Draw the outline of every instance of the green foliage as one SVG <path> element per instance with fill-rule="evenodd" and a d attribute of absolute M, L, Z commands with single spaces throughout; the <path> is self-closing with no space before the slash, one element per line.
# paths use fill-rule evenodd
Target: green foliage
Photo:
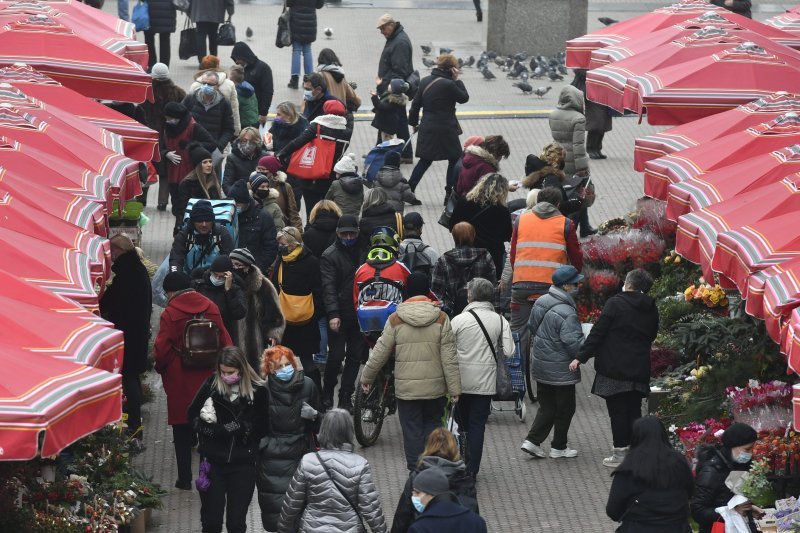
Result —
<path fill-rule="evenodd" d="M 657 301 L 657 306 L 659 313 L 659 331 L 664 334 L 669 334 L 674 324 L 688 315 L 696 313 L 697 307 L 691 303 L 686 301 L 683 297 L 677 298 L 671 297 L 663 299 Z"/>
<path fill-rule="evenodd" d="M 672 332 L 664 342 L 669 346 L 682 351 L 684 357 L 684 361 L 697 360 L 699 364 L 706 362 L 714 355 L 718 353 L 741 356 L 753 353 L 755 332 L 754 324 L 747 318 L 732 318 L 702 314 L 693 314 L 682 317 L 672 328 Z"/>
<path fill-rule="evenodd" d="M 682 259 L 677 264 L 675 261 L 676 256 L 673 251 L 670 255 L 659 263 L 660 273 L 654 280 L 654 284 L 649 293 L 654 299 L 659 300 L 673 296 L 679 293 L 683 293 L 686 288 L 702 276 L 702 271 L 699 266 Z"/>

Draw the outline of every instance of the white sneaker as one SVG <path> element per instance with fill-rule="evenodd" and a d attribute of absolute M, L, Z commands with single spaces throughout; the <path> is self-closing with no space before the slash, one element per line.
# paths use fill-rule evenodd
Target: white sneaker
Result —
<path fill-rule="evenodd" d="M 613 448 L 612 455 L 603 459 L 603 465 L 610 468 L 617 468 L 623 461 L 626 455 L 628 448 L 627 447 L 623 448 Z"/>
<path fill-rule="evenodd" d="M 566 447 L 565 449 L 561 450 L 556 449 L 552 447 L 549 454 L 550 458 L 573 458 L 577 456 L 579 451 Z"/>
<path fill-rule="evenodd" d="M 544 450 L 540 446 L 533 443 L 525 439 L 521 445 L 521 450 L 536 458 L 545 458 L 546 454 Z"/>

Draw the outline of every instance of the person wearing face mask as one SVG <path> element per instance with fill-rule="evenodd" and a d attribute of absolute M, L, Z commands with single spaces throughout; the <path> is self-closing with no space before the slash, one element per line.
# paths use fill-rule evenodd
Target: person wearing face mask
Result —
<path fill-rule="evenodd" d="M 575 386 L 582 379 L 579 368 L 570 364 L 575 359 L 584 340 L 582 329 L 577 314 L 575 299 L 581 282 L 584 278 L 573 265 L 558 267 L 552 274 L 552 285 L 547 293 L 536 300 L 527 323 L 532 338 L 531 345 L 532 377 L 536 380 L 539 405 L 536 417 L 526 438 L 521 445 L 522 451 L 536 458 L 546 458 L 541 444 L 554 429 L 553 438 L 549 456 L 554 459 L 577 457 L 578 451 L 568 447 L 568 430 L 576 408 Z"/>
<path fill-rule="evenodd" d="M 239 106 L 239 102 L 238 95 L 235 84 L 224 70 L 220 67 L 220 58 L 214 55 L 207 55 L 201 59 L 200 66 L 200 70 L 194 74 L 194 80 L 189 89 L 188 93 L 195 93 L 204 83 L 202 81 L 207 71 L 216 74 L 218 81 L 216 88 L 219 92 L 230 104 L 233 111 L 234 131 L 239 132 L 243 125 L 240 120 L 238 112 Z"/>
<path fill-rule="evenodd" d="M 690 501 L 691 516 L 699 525 L 699 533 L 710 533 L 714 523 L 721 519 L 715 509 L 726 505 L 735 494 L 726 486 L 726 480 L 732 471 L 746 472 L 750 469 L 752 458 L 752 449 L 758 437 L 757 432 L 747 424 L 734 423 L 721 435 L 721 444 L 702 446 L 698 451 L 693 495 Z M 749 501 L 736 507 L 735 510 L 744 516 L 752 532 L 757 532 L 752 514 L 760 514 L 760 510 Z"/>
<path fill-rule="evenodd" d="M 256 264 L 263 273 L 268 274 L 269 270 L 274 262 L 277 254 L 276 229 L 272 219 L 263 212 L 260 205 L 252 198 L 246 180 L 239 180 L 230 188 L 228 197 L 235 201 L 238 220 L 238 246 L 249 250 L 256 259 Z"/>
<path fill-rule="evenodd" d="M 450 484 L 444 471 L 436 466 L 421 471 L 414 479 L 411 500 L 415 510 L 420 514 L 408 529 L 408 533 L 439 533 L 445 531 L 458 531 L 474 533 L 484 533 L 488 531 L 485 520 L 474 512 L 460 505 L 457 499 L 450 491 Z"/>
<path fill-rule="evenodd" d="M 247 361 L 242 351 L 236 345 L 221 349 L 215 372 L 202 384 L 188 410 L 189 420 L 199 435 L 198 452 L 202 461 L 207 461 L 209 468 L 205 479 L 199 478 L 196 483 L 201 502 L 201 522 L 203 532 L 221 532 L 225 513 L 227 532 L 244 533 L 247 527 L 247 514 L 256 482 L 256 467 L 260 440 L 265 435 L 268 416 L 267 396 L 263 381 Z"/>
<path fill-rule="evenodd" d="M 339 100 L 328 91 L 328 87 L 324 77 L 319 73 L 312 73 L 304 76 L 303 87 L 303 100 L 302 111 L 304 116 L 310 124 L 314 119 L 327 113 L 323 108 L 325 103 L 332 100 L 339 102 L 344 106 L 344 103 Z M 347 121 L 348 129 L 353 130 L 352 117 Z M 346 111 L 341 115 L 346 117 Z"/>
<path fill-rule="evenodd" d="M 226 194 L 234 183 L 241 180 L 246 181 L 256 169 L 261 158 L 267 155 L 261 136 L 257 128 L 253 127 L 246 127 L 241 131 L 237 140 L 233 142 L 224 167 L 222 187 Z"/>
<path fill-rule="evenodd" d="M 287 220 L 282 211 L 278 203 L 280 195 L 279 190 L 270 186 L 270 180 L 263 174 L 254 171 L 250 178 L 250 189 L 253 197 L 257 203 L 261 206 L 262 212 L 272 219 L 277 231 L 281 231 L 287 224 Z"/>
<path fill-rule="evenodd" d="M 282 169 L 283 165 L 275 156 L 271 155 L 260 158 L 255 172 L 265 175 L 267 179 L 269 188 L 277 191 L 278 195 L 276 199 L 276 203 L 282 212 L 284 219 L 284 225 L 290 225 L 302 232 L 303 226 L 299 213 L 296 192 L 290 183 L 290 179 Z M 263 187 L 263 185 L 254 189 L 251 187 L 252 191 Z M 297 190 L 301 190 L 298 184 Z"/>
<path fill-rule="evenodd" d="M 215 140 L 217 149 L 222 152 L 235 137 L 235 133 L 232 108 L 230 103 L 225 98 L 218 89 L 220 77 L 218 73 L 208 70 L 201 76 L 200 86 L 193 92 L 187 95 L 182 103 L 189 111 L 197 122 L 207 130 Z"/>
<path fill-rule="evenodd" d="M 267 531 L 276 531 L 284 496 L 300 461 L 306 453 L 315 449 L 314 435 L 319 431 L 320 424 L 318 389 L 312 380 L 306 376 L 300 363 L 291 349 L 285 346 L 276 346 L 263 351 L 261 373 L 266 380 L 268 415 L 268 425 L 266 435 L 261 442 L 257 471 L 258 499 L 263 527 Z"/>
<path fill-rule="evenodd" d="M 352 396 L 355 391 L 355 383 L 365 345 L 358 323 L 352 293 L 355 274 L 360 265 L 360 256 L 358 248 L 358 221 L 354 215 L 343 215 L 339 218 L 336 228 L 336 241 L 323 252 L 320 261 L 320 265 L 325 311 L 327 315 L 330 340 L 328 359 L 325 369 L 322 403 L 324 410 L 333 407 L 334 392 L 340 371 L 342 375 L 338 407 L 352 412 Z"/>
<path fill-rule="evenodd" d="M 189 145 L 189 156 L 193 169 L 179 182 L 177 198 L 173 198 L 172 212 L 176 219 L 176 230 L 182 226 L 185 211 L 190 199 L 195 198 L 214 200 L 222 198 L 222 189 L 216 172 L 213 166 L 213 155 L 201 145 Z"/>
<path fill-rule="evenodd" d="M 605 399 L 610 419 L 613 439 L 612 455 L 602 460 L 605 466 L 615 468 L 622 462 L 631 442 L 633 424 L 641 415 L 641 401 L 650 394 L 650 351 L 658 331 L 659 315 L 654 299 L 646 294 L 654 283 L 652 277 L 644 269 L 634 269 L 626 275 L 623 291 L 609 299 L 576 358 L 571 364 L 571 368 L 576 368 L 594 356 L 596 374 L 592 389 L 592 393 Z"/>
<path fill-rule="evenodd" d="M 193 281 L 193 285 L 196 291 L 205 296 L 216 304 L 219 309 L 225 327 L 232 339 L 233 343 L 237 343 L 238 337 L 238 331 L 237 322 L 246 316 L 247 311 L 244 297 L 239 280 L 232 274 L 233 266 L 231 260 L 228 255 L 219 255 L 213 261 L 208 269 L 202 273 L 201 277 Z"/>

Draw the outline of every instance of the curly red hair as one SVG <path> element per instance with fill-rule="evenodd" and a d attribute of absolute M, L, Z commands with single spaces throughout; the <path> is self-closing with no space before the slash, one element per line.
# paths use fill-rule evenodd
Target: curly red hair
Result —
<path fill-rule="evenodd" d="M 261 374 L 265 377 L 273 373 L 273 371 L 277 369 L 280 361 L 283 357 L 287 358 L 295 369 L 296 370 L 301 370 L 302 368 L 298 359 L 290 348 L 280 345 L 264 350 L 261 360 Z"/>

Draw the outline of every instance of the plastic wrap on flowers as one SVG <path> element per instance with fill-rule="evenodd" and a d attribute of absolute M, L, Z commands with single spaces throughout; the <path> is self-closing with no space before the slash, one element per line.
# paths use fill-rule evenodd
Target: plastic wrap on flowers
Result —
<path fill-rule="evenodd" d="M 792 420 L 791 408 L 793 395 L 791 386 L 781 381 L 774 381 L 766 383 L 751 380 L 747 387 L 728 387 L 725 391 L 735 420 L 749 424 L 758 431 L 772 431 L 787 427 Z"/>
<path fill-rule="evenodd" d="M 677 227 L 677 223 L 666 218 L 666 202 L 660 200 L 649 198 L 641 198 L 637 203 L 637 209 L 636 213 L 632 215 L 631 227 L 634 229 L 640 229 L 652 232 L 673 245 L 674 245 Z"/>
<path fill-rule="evenodd" d="M 588 265 L 597 269 L 612 270 L 622 277 L 631 269 L 640 268 L 653 269 L 662 257 L 666 246 L 664 240 L 651 232 L 631 229 L 620 231 L 603 235 L 595 235 L 583 242 L 582 247 L 584 260 Z"/>
<path fill-rule="evenodd" d="M 582 322 L 595 322 L 607 300 L 612 296 L 620 291 L 622 287 L 622 278 L 614 270 L 608 269 L 597 269 L 587 266 L 582 270 L 586 281 L 581 285 L 576 301 L 579 318 Z"/>

